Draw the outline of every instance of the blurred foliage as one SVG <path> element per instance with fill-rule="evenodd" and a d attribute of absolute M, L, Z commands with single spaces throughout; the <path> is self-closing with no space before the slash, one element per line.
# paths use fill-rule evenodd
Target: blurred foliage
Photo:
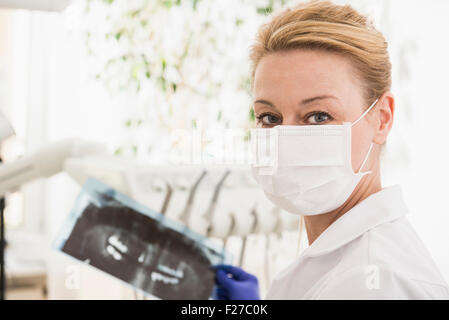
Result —
<path fill-rule="evenodd" d="M 160 134 L 165 131 L 167 136 L 175 129 L 227 128 L 232 127 L 248 128 L 254 125 L 254 112 L 247 112 L 251 107 L 251 83 L 248 54 L 250 46 L 260 25 L 266 21 L 268 15 L 286 5 L 286 0 L 83 0 L 79 10 L 83 23 L 80 29 L 84 33 L 87 52 L 92 60 L 92 71 L 97 79 L 103 83 L 113 96 L 122 97 L 124 106 L 137 120 L 126 120 L 125 126 L 133 136 L 151 132 Z M 136 153 L 140 150 L 135 140 L 126 142 Z M 151 144 L 151 138 L 146 143 Z"/>

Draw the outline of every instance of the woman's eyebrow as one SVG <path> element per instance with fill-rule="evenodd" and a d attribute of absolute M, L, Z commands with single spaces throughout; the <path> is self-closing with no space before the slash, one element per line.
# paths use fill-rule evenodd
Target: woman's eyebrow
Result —
<path fill-rule="evenodd" d="M 305 105 L 317 100 L 331 99 L 340 100 L 336 97 L 331 95 L 319 95 L 321 96 L 317 96 L 309 98 L 308 98 L 301 100 L 300 104 L 303 105 Z M 259 99 L 255 101 L 254 104 L 259 103 L 264 104 L 270 107 L 273 107 L 274 109 L 274 105 L 270 102 L 266 100 L 260 99 Z"/>
<path fill-rule="evenodd" d="M 320 95 L 322 96 L 317 96 L 309 98 L 304 99 L 299 103 L 303 105 L 304 105 L 312 102 L 318 100 L 328 99 L 332 99 L 339 100 L 337 97 L 330 95 Z"/>
<path fill-rule="evenodd" d="M 266 100 L 260 99 L 259 99 L 255 101 L 254 104 L 259 103 L 261 103 L 269 106 L 274 108 L 274 105 L 270 102 Z"/>

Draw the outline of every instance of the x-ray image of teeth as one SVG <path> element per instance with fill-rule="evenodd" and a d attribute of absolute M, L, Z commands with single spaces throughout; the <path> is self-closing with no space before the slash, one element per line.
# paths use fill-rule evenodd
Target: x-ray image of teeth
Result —
<path fill-rule="evenodd" d="M 162 299 L 209 299 L 213 290 L 215 273 L 211 266 L 220 263 L 230 263 L 230 256 L 216 243 L 188 229 L 187 227 L 141 205 L 95 180 L 91 179 L 86 182 L 67 222 L 56 241 L 57 248 L 67 254 L 126 282 L 139 290 Z"/>

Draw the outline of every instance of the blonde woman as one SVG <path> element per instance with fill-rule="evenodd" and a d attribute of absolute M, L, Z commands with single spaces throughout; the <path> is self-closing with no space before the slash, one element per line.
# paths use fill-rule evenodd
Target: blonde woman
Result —
<path fill-rule="evenodd" d="M 256 138 L 256 160 L 263 156 L 268 147 L 271 151 L 267 159 L 253 165 L 253 172 L 268 198 L 275 204 L 292 213 L 304 216 L 309 246 L 297 260 L 275 278 L 267 295 L 267 299 L 449 299 L 449 289 L 421 240 L 407 220 L 407 210 L 399 186 L 382 188 L 380 169 L 380 153 L 394 123 L 395 100 L 391 90 L 391 67 L 385 39 L 366 18 L 348 5 L 340 6 L 327 1 L 314 1 L 300 4 L 279 14 L 260 29 L 256 42 L 252 48 L 254 109 L 259 129 L 252 130 L 252 138 Z M 259 299 L 259 292 L 256 277 L 235 266 L 217 265 L 217 297 L 223 299 Z"/>

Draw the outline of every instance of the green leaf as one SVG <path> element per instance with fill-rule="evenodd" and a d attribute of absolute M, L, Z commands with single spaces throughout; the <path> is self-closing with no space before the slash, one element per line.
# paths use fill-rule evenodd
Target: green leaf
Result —
<path fill-rule="evenodd" d="M 142 11 L 140 10 L 135 10 L 129 13 L 130 17 L 134 18 Z"/>
<path fill-rule="evenodd" d="M 244 140 L 245 142 L 250 141 L 251 136 L 251 132 L 250 130 L 246 130 L 244 137 Z"/>
<path fill-rule="evenodd" d="M 249 113 L 249 118 L 251 121 L 255 121 L 255 112 L 253 108 L 250 108 Z"/>
<path fill-rule="evenodd" d="M 165 0 L 164 2 L 163 0 L 163 4 L 166 8 L 170 9 L 171 8 L 173 4 L 171 0 Z"/>
<path fill-rule="evenodd" d="M 162 75 L 159 79 L 159 82 L 163 91 L 166 92 L 167 88 L 166 80 Z"/>
<path fill-rule="evenodd" d="M 132 67 L 131 74 L 133 79 L 138 80 L 138 76 L 141 66 L 142 65 L 136 64 Z"/>
<path fill-rule="evenodd" d="M 264 7 L 258 7 L 257 9 L 257 13 L 260 14 L 267 15 L 273 12 L 273 6 L 271 5 Z"/>
<path fill-rule="evenodd" d="M 174 93 L 175 91 L 176 93 L 177 87 L 176 83 L 172 83 L 172 87 Z"/>
<path fill-rule="evenodd" d="M 221 109 L 218 113 L 217 117 L 217 121 L 220 121 L 222 117 L 222 112 Z"/>
<path fill-rule="evenodd" d="M 125 124 L 126 127 L 131 127 L 132 123 L 132 119 L 131 121 L 130 119 L 126 121 Z"/>
<path fill-rule="evenodd" d="M 147 66 L 148 68 L 149 64 L 149 63 L 144 54 L 142 54 L 141 57 L 146 67 Z"/>
<path fill-rule="evenodd" d="M 244 20 L 242 19 L 236 18 L 235 23 L 236 26 L 239 26 L 243 24 Z"/>
<path fill-rule="evenodd" d="M 115 157 L 116 156 L 122 154 L 122 148 L 121 147 L 117 148 L 114 152 Z"/>
<path fill-rule="evenodd" d="M 115 35 L 116 40 L 118 41 L 121 37 L 122 36 L 122 32 L 120 31 L 121 32 L 117 32 Z"/>
<path fill-rule="evenodd" d="M 192 121 L 192 126 L 195 130 L 197 127 L 197 122 L 194 118 Z"/>
<path fill-rule="evenodd" d="M 104 0 L 104 2 L 108 4 L 111 4 L 115 1 L 113 0 Z"/>

